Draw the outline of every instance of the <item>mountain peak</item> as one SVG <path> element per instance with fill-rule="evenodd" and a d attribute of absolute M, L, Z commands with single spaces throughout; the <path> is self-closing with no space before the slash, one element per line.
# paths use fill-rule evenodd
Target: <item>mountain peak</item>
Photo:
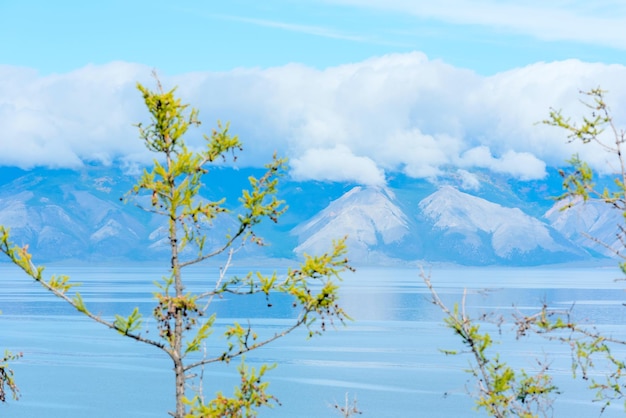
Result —
<path fill-rule="evenodd" d="M 296 235 L 300 243 L 295 249 L 295 253 L 314 253 L 327 251 L 332 241 L 344 236 L 348 236 L 348 247 L 351 254 L 369 259 L 370 250 L 383 245 L 388 245 L 399 241 L 409 232 L 408 219 L 401 209 L 393 202 L 393 193 L 383 188 L 374 188 L 357 186 L 329 204 L 326 208 L 309 220 L 304 222 L 292 230 L 292 234 Z"/>
<path fill-rule="evenodd" d="M 435 227 L 443 228 L 460 227 L 492 233 L 496 232 L 501 226 L 508 223 L 512 217 L 525 224 L 536 226 L 540 222 L 526 215 L 518 208 L 506 208 L 500 205 L 460 191 L 452 186 L 446 185 L 420 202 L 419 207 L 427 217 L 435 220 Z"/>
<path fill-rule="evenodd" d="M 292 203 L 292 208 L 276 227 L 271 223 L 261 224 L 258 231 L 271 246 L 263 248 L 263 255 L 284 257 L 302 253 L 319 254 L 329 251 L 332 241 L 346 236 L 350 259 L 355 263 L 382 263 L 420 260 L 454 262 L 462 264 L 536 264 L 578 260 L 590 255 L 580 248 L 589 245 L 573 235 L 570 230 L 587 231 L 595 236 L 615 231 L 615 217 L 601 205 L 586 205 L 577 211 L 559 212 L 557 208 L 547 213 L 536 200 L 526 202 L 522 197 L 531 186 L 499 181 L 481 189 L 479 197 L 446 184 L 433 192 L 435 185 L 422 180 L 403 178 L 388 187 L 368 187 L 334 183 L 285 181 L 280 198 Z M 80 171 L 37 169 L 4 177 L 0 166 L 0 178 L 7 180 L 0 187 L 0 224 L 10 227 L 13 240 L 20 245 L 29 243 L 38 260 L 89 259 L 154 259 L 162 250 L 159 218 L 132 205 L 124 205 L 119 200 L 128 190 L 133 179 L 116 168 L 92 167 Z M 251 171 L 224 169 L 212 170 L 213 181 L 224 186 L 207 189 L 205 199 L 227 198 L 231 209 L 236 210 L 239 184 L 244 184 Z M 221 239 L 237 227 L 237 219 L 226 214 L 213 222 L 205 248 L 219 247 Z M 536 214 L 546 214 L 543 221 L 529 215 L 529 208 Z M 261 251 L 254 245 L 245 251 Z"/>
<path fill-rule="evenodd" d="M 583 256 L 584 252 L 576 246 L 571 244 L 550 226 L 524 213 L 518 208 L 506 207 L 460 191 L 450 186 L 444 186 L 420 202 L 419 207 L 426 218 L 432 222 L 434 231 L 440 231 L 437 238 L 443 246 L 449 245 L 469 254 L 493 254 L 495 258 L 515 262 L 515 258 L 529 262 L 536 258 L 538 263 L 548 254 L 555 255 L 561 253 L 575 259 Z"/>

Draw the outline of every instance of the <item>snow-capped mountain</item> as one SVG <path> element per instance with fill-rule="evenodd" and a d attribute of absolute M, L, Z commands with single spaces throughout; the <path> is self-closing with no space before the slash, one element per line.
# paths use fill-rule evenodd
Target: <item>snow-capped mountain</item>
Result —
<path fill-rule="evenodd" d="M 550 262 L 579 260 L 589 256 L 584 250 L 564 237 L 549 225 L 525 213 L 518 208 L 506 207 L 460 191 L 446 184 L 422 200 L 415 206 L 399 201 L 391 190 L 385 189 L 356 187 L 331 203 L 316 215 L 293 229 L 292 233 L 297 236 L 299 244 L 294 251 L 298 253 L 318 253 L 327 250 L 332 240 L 347 235 L 350 257 L 361 262 L 389 261 L 393 259 L 406 261 L 413 260 L 452 261 L 473 265 L 496 264 L 530 265 Z"/>
<path fill-rule="evenodd" d="M 431 223 L 432 240 L 434 248 L 455 253 L 456 258 L 470 264 L 479 264 L 503 262 L 515 264 L 538 264 L 550 260 L 569 261 L 583 258 L 587 255 L 582 249 L 572 243 L 547 224 L 522 212 L 519 208 L 509 208 L 462 192 L 450 186 L 445 186 L 420 202 L 419 208 L 425 219 Z"/>
<path fill-rule="evenodd" d="M 617 236 L 618 226 L 624 224 L 624 218 L 622 212 L 601 201 L 595 200 L 584 201 L 580 198 L 572 201 L 559 201 L 545 213 L 545 217 L 553 227 L 573 242 L 585 248 L 606 256 L 613 256 L 614 252 L 605 245 L 617 249 L 623 247 Z"/>
<path fill-rule="evenodd" d="M 82 179 L 79 173 L 64 170 L 58 177 L 50 178 L 30 173 L 8 184 L 0 189 L 0 224 L 10 228 L 13 241 L 21 245 L 28 244 L 31 250 L 44 260 L 51 259 L 105 257 L 126 257 L 141 245 L 146 231 L 146 226 L 141 217 L 133 217 L 119 201 L 120 196 L 110 195 L 115 182 L 112 178 L 100 177 Z"/>
<path fill-rule="evenodd" d="M 392 191 L 386 189 L 355 187 L 334 201 L 315 216 L 299 225 L 290 232 L 297 237 L 299 244 L 293 251 L 298 254 L 306 253 L 310 254 L 321 253 L 328 250 L 331 242 L 336 239 L 346 236 L 350 257 L 365 261 L 375 261 L 384 258 L 385 249 L 397 247 L 410 232 L 408 218 L 398 206 L 393 202 L 395 198 Z"/>
<path fill-rule="evenodd" d="M 261 248 L 249 244 L 238 254 L 273 257 L 297 257 L 303 253 L 319 254 L 329 250 L 333 240 L 348 236 L 349 257 L 354 264 L 436 261 L 475 265 L 499 264 L 510 265 L 529 265 L 580 260 L 603 254 L 600 247 L 589 253 L 590 243 L 578 232 L 585 231 L 605 241 L 615 238 L 616 224 L 621 214 L 612 213 L 606 206 L 589 204 L 561 212 L 545 197 L 559 193 L 560 182 L 542 184 L 545 189 L 481 173 L 482 179 L 494 179 L 491 183 L 484 182 L 480 190 L 460 191 L 454 180 L 437 183 L 405 177 L 394 177 L 387 188 L 370 188 L 339 183 L 301 182 L 284 179 L 279 187 L 280 195 L 291 207 L 276 225 L 271 222 L 262 223 L 258 232 L 269 246 Z M 163 219 L 120 200 L 137 179 L 116 167 L 87 167 L 80 171 L 41 169 L 22 171 L 0 167 L 0 225 L 10 227 L 13 241 L 21 245 L 28 244 L 38 261 L 65 260 L 152 260 L 166 255 L 169 244 L 163 231 Z M 212 170 L 205 198 L 215 200 L 226 196 L 228 208 L 235 210 L 240 204 L 237 199 L 249 176 L 263 174 L 250 169 L 224 169 Z M 218 218 L 208 227 L 207 249 L 216 248 L 237 225 L 234 214 Z"/>

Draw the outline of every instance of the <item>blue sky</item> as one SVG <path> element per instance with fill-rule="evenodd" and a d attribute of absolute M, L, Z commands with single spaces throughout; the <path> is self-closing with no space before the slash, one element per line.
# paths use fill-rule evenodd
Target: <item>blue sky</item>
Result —
<path fill-rule="evenodd" d="M 145 64 L 171 74 L 195 71 L 224 71 L 239 67 L 270 67 L 295 62 L 319 68 L 360 61 L 370 57 L 396 52 L 421 51 L 431 58 L 439 58 L 453 65 L 471 69 L 486 75 L 536 62 L 578 58 L 585 61 L 626 64 L 626 5 L 621 1 L 474 1 L 444 0 L 436 2 L 397 0 L 270 0 L 259 2 L 235 0 L 219 2 L 202 0 L 174 1 L 169 0 L 45 1 L 24 0 L 1 3 L 0 12 L 5 17 L 0 32 L 3 63 L 31 67 L 43 73 L 64 72 L 92 63 L 101 64 L 118 60 Z"/>
<path fill-rule="evenodd" d="M 0 2 L 0 58 L 0 121 L 5 127 L 0 165 L 78 167 L 85 161 L 137 163 L 147 159 L 131 125 L 144 117 L 134 86 L 136 81 L 150 83 L 150 71 L 156 68 L 167 85 L 178 85 L 180 93 L 210 121 L 229 120 L 247 145 L 245 162 L 256 166 L 275 150 L 291 159 L 294 177 L 354 181 L 366 184 L 384 184 L 387 174 L 398 170 L 415 177 L 434 177 L 452 166 L 473 185 L 471 174 L 473 168 L 488 168 L 524 179 L 539 178 L 545 174 L 545 166 L 557 164 L 581 149 L 598 168 L 607 167 L 606 154 L 566 143 L 558 133 L 535 125 L 553 106 L 579 115 L 577 90 L 601 86 L 610 90 L 609 100 L 619 115 L 626 106 L 626 2 L 614 0 L 581 1 L 443 0 L 432 2 L 409 0 L 269 0 L 261 2 L 227 1 L 31 1 Z"/>

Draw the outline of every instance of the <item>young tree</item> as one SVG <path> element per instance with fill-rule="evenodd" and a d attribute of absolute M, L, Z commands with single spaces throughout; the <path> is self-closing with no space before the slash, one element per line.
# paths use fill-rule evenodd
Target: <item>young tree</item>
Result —
<path fill-rule="evenodd" d="M 249 242 L 263 245 L 262 239 L 254 234 L 253 228 L 266 217 L 275 222 L 285 210 L 284 203 L 276 198 L 278 177 L 285 168 L 285 160 L 275 157 L 266 167 L 266 174 L 259 178 L 249 177 L 250 187 L 242 192 L 240 200 L 242 211 L 235 215 L 239 225 L 218 248 L 206 249 L 205 245 L 212 221 L 231 212 L 225 205 L 225 200 L 209 201 L 201 197 L 200 193 L 209 177 L 208 165 L 235 155 L 242 147 L 238 137 L 230 134 L 228 128 L 219 124 L 210 136 L 204 135 L 205 144 L 201 151 L 193 152 L 185 145 L 184 137 L 189 128 L 200 124 L 197 110 L 190 109 L 175 96 L 175 89 L 165 92 L 158 80 L 156 92 L 138 85 L 151 118 L 150 124 L 138 126 L 140 136 L 148 149 L 157 154 L 153 168 L 145 171 L 128 196 L 144 209 L 162 218 L 167 229 L 170 253 L 169 266 L 170 275 L 158 281 L 155 294 L 156 305 L 152 313 L 157 325 L 158 337 L 152 337 L 143 321 L 143 314 L 137 307 L 127 316 L 117 315 L 113 318 L 104 318 L 91 311 L 67 275 L 44 278 L 44 269 L 33 264 L 27 246 L 20 247 L 11 243 L 8 229 L 0 226 L 0 250 L 31 277 L 56 296 L 64 300 L 85 316 L 129 338 L 152 346 L 160 350 L 171 359 L 174 371 L 175 409 L 169 414 L 177 418 L 198 416 L 207 417 L 255 416 L 257 407 L 276 404 L 277 400 L 266 392 L 267 383 L 261 381 L 269 366 L 265 365 L 256 370 L 242 363 L 243 355 L 286 335 L 299 327 L 307 327 L 309 336 L 321 333 L 333 320 L 342 322 L 348 317 L 337 302 L 339 273 L 351 268 L 345 256 L 346 249 L 344 240 L 336 241 L 329 252 L 320 256 L 305 256 L 303 263 L 296 269 L 290 269 L 283 275 L 252 272 L 246 276 L 228 278 L 227 272 L 231 258 L 239 245 Z M 226 345 L 217 355 L 207 356 L 202 348 L 214 329 L 216 316 L 211 302 L 225 294 L 236 296 L 263 294 L 269 302 L 275 293 L 291 295 L 294 308 L 299 309 L 299 314 L 292 324 L 280 332 L 260 337 L 249 324 L 232 323 L 224 333 Z M 196 391 L 193 396 L 187 396 L 199 370 L 209 363 L 228 362 L 237 357 L 242 358 L 240 367 L 241 383 L 231 398 L 218 393 L 213 400 L 206 402 L 203 393 Z M 185 269 L 222 254 L 228 255 L 214 286 L 197 293 L 186 291 L 184 276 Z"/>
<path fill-rule="evenodd" d="M 441 350 L 445 355 L 455 355 L 468 354 L 470 367 L 467 371 L 476 379 L 476 389 L 471 394 L 476 400 L 476 408 L 485 410 L 490 416 L 501 418 L 512 416 L 527 418 L 542 416 L 549 416 L 554 395 L 557 393 L 557 387 L 553 383 L 546 364 L 539 363 L 540 369 L 534 374 L 529 374 L 523 370 L 516 371 L 500 358 L 499 353 L 492 353 L 495 342 L 491 334 L 481 330 L 481 322 L 488 320 L 487 315 L 477 318 L 470 317 L 465 308 L 465 293 L 461 304 L 456 303 L 452 309 L 445 305 L 434 288 L 429 275 L 422 271 L 420 276 L 431 293 L 432 303 L 443 311 L 445 324 L 460 338 L 465 350 Z M 504 319 L 500 315 L 490 319 L 500 326 Z"/>
<path fill-rule="evenodd" d="M 620 260 L 619 266 L 626 275 L 626 168 L 626 164 L 623 147 L 626 141 L 626 130 L 617 128 L 604 98 L 605 92 L 598 88 L 582 93 L 588 100 L 582 102 L 589 110 L 589 115 L 584 117 L 579 124 L 562 115 L 561 111 L 552 109 L 549 116 L 543 123 L 564 129 L 568 132 L 568 140 L 595 144 L 603 149 L 613 160 L 609 165 L 617 168 L 612 188 L 600 188 L 595 184 L 593 170 L 576 154 L 568 161 L 571 168 L 567 171 L 562 171 L 564 193 L 556 198 L 562 202 L 562 210 L 568 210 L 578 203 L 597 200 L 622 213 L 622 222 L 616 225 L 615 242 L 605 242 L 597 237 L 587 235 L 590 239 L 606 248 Z M 422 277 L 433 296 L 433 301 L 445 314 L 445 322 L 461 339 L 473 359 L 472 366 L 469 371 L 477 380 L 478 390 L 475 394 L 477 406 L 484 409 L 492 416 L 498 417 L 513 416 L 534 416 L 539 412 L 543 413 L 545 408 L 532 410 L 528 400 L 536 407 L 544 407 L 550 404 L 552 395 L 558 395 L 545 366 L 534 376 L 516 373 L 497 354 L 487 355 L 487 350 L 493 346 L 491 334 L 480 332 L 480 324 L 485 318 L 471 318 L 456 304 L 453 310 L 448 309 L 439 298 L 428 277 L 422 273 Z M 596 400 L 603 402 L 602 411 L 615 400 L 624 401 L 626 392 L 626 361 L 615 354 L 617 348 L 626 346 L 625 339 L 606 334 L 592 325 L 587 326 L 578 324 L 572 319 L 572 311 L 555 310 L 544 304 L 539 312 L 524 314 L 519 313 L 513 316 L 514 330 L 518 338 L 531 334 L 537 334 L 571 347 L 573 377 L 581 376 L 590 383 L 590 388 L 596 391 Z M 600 366 L 607 371 L 596 378 L 590 371 Z M 458 354 L 447 350 L 446 354 Z"/>
<path fill-rule="evenodd" d="M 557 198 L 563 203 L 562 210 L 568 210 L 578 202 L 598 201 L 619 212 L 623 215 L 616 227 L 614 242 L 606 242 L 599 238 L 586 234 L 589 239 L 604 247 L 618 259 L 621 271 L 626 275 L 626 163 L 624 153 L 624 145 L 626 141 L 626 131 L 616 125 L 610 109 L 605 101 L 606 91 L 599 88 L 580 93 L 584 96 L 582 103 L 588 110 L 588 114 L 578 123 L 563 115 L 561 111 L 552 109 L 548 119 L 543 123 L 566 130 L 569 142 L 580 141 L 585 144 L 594 144 L 606 152 L 609 159 L 607 166 L 613 168 L 613 186 L 601 188 L 596 185 L 593 172 L 589 165 L 575 155 L 569 160 L 570 166 L 568 172 L 562 171 L 564 193 Z M 544 308 L 539 314 L 518 320 L 518 329 L 523 330 L 527 329 L 547 335 L 572 346 L 573 372 L 579 371 L 584 379 L 591 381 L 590 388 L 596 390 L 596 398 L 604 403 L 603 410 L 614 400 L 625 401 L 626 385 L 624 373 L 626 369 L 626 361 L 614 354 L 616 348 L 626 346 L 625 339 L 606 334 L 592 326 L 583 326 L 569 321 L 569 317 Z M 593 377 L 589 372 L 600 364 L 608 370 L 601 379 Z"/>

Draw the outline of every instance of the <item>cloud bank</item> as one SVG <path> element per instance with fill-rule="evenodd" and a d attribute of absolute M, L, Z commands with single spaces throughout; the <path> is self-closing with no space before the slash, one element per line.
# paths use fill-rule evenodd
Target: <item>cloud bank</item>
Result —
<path fill-rule="evenodd" d="M 402 172 L 413 177 L 433 177 L 450 168 L 466 173 L 475 168 L 486 168 L 525 180 L 543 178 L 546 165 L 560 165 L 576 151 L 597 169 L 606 171 L 608 154 L 592 146 L 567 142 L 563 131 L 536 123 L 547 117 L 552 106 L 575 118 L 584 112 L 578 91 L 600 86 L 609 91 L 607 99 L 620 127 L 626 124 L 626 66 L 593 64 L 574 60 L 536 64 L 487 77 L 434 60 L 416 52 L 378 57 L 361 62 L 319 70 L 296 64 L 266 69 L 239 69 L 227 72 L 192 73 L 160 77 L 165 87 L 178 85 L 178 91 L 185 101 L 198 108 L 203 125 L 189 136 L 191 145 L 201 145 L 201 132 L 209 132 L 216 120 L 231 121 L 231 132 L 238 134 L 245 145 L 240 164 L 262 166 L 275 151 L 290 158 L 293 176 L 300 179 L 351 181 L 372 185 L 382 185 L 388 172 Z M 64 74 L 41 76 L 29 69 L 0 65 L 0 123 L 4 130 L 0 138 L 0 164 L 27 168 L 40 165 L 55 167 L 77 167 L 87 161 L 141 163 L 152 159 L 139 139 L 133 124 L 148 120 L 135 82 L 153 85 L 148 66 L 123 62 L 115 62 L 100 66 L 89 66 Z"/>

